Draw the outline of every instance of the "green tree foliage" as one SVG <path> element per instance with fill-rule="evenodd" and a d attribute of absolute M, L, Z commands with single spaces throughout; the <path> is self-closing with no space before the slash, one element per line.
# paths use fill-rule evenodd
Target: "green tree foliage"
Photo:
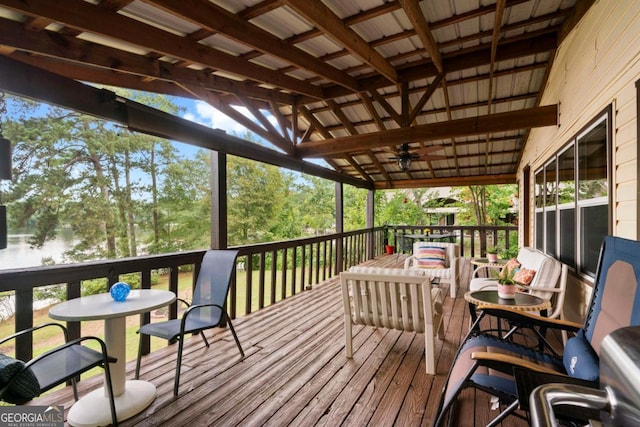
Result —
<path fill-rule="evenodd" d="M 513 203 L 513 199 L 517 194 L 517 186 L 513 184 L 511 185 L 499 185 L 456 187 L 452 192 L 457 200 L 457 206 L 461 209 L 456 219 L 460 225 L 505 225 L 505 217 Z"/>
<path fill-rule="evenodd" d="M 286 205 L 285 200 L 291 178 L 273 166 L 246 159 L 231 157 L 228 163 L 227 197 L 228 207 L 228 237 L 230 246 L 252 242 L 266 242 L 271 241 L 278 237 L 276 232 L 281 228 L 279 224 L 282 218 L 290 217 L 290 206 Z"/>
<path fill-rule="evenodd" d="M 380 199 L 376 211 L 376 216 L 379 217 L 382 224 L 405 225 L 409 225 L 428 224 L 427 217 L 422 201 L 426 193 L 425 189 L 415 189 L 411 191 L 397 191 L 386 193 L 384 198 Z"/>

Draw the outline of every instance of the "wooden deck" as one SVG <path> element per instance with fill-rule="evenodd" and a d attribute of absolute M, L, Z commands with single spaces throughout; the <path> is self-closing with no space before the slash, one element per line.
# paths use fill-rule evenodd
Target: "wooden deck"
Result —
<path fill-rule="evenodd" d="M 292 298 L 233 321 L 247 356 L 242 361 L 228 329 L 209 332 L 212 344 L 208 350 L 198 337 L 190 339 L 185 349 L 179 397 L 174 398 L 172 392 L 176 354 L 175 345 L 155 352 L 143 359 L 142 378 L 156 384 L 159 396 L 147 410 L 120 424 L 124 426 L 281 426 L 419 426 L 432 424 L 443 384 L 454 354 L 469 325 L 469 316 L 462 294 L 470 273 L 470 264 L 463 262 L 462 288 L 454 301 L 447 296 L 445 303 L 446 339 L 437 341 L 437 376 L 425 374 L 424 340 L 421 334 L 358 326 L 354 330 L 354 358 L 346 359 L 344 351 L 343 313 L 339 281 L 336 277 Z M 474 415 L 473 405 L 460 405 L 457 425 L 483 425 L 492 412 L 482 393 L 478 393 L 478 405 Z M 64 405 L 67 410 L 74 400 L 68 387 L 33 403 Z M 366 264 L 392 266 L 403 259 L 385 255 Z M 81 394 L 101 383 L 98 378 L 81 381 Z M 522 421 L 511 417 L 503 426 L 527 425 Z M 133 378 L 135 361 L 128 364 L 128 377 Z"/>

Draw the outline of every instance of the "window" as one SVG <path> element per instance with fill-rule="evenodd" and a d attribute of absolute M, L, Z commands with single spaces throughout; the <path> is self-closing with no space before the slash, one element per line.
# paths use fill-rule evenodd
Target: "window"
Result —
<path fill-rule="evenodd" d="M 611 140 L 610 118 L 612 110 L 608 109 L 570 141 L 535 173 L 535 225 L 536 247 L 548 254 L 575 268 L 581 274 L 594 277 L 602 240 L 609 232 L 610 224 L 609 177 L 609 156 Z"/>

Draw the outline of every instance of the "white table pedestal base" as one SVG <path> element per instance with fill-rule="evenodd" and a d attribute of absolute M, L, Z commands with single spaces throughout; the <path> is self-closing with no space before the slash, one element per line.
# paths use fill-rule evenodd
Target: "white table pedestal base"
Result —
<path fill-rule="evenodd" d="M 102 387 L 84 396 L 76 402 L 74 404 L 69 411 L 67 419 L 69 425 L 76 427 L 93 427 L 106 426 L 112 424 L 112 419 L 109 398 Z M 150 382 L 138 380 L 127 380 L 125 386 L 125 392 L 120 395 L 115 397 L 115 402 L 118 421 L 123 421 L 139 413 L 152 403 L 156 396 L 156 387 Z"/>

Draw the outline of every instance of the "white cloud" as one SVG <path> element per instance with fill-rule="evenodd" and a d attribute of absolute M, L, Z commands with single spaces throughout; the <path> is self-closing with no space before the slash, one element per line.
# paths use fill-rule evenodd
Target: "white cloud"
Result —
<path fill-rule="evenodd" d="M 188 108 L 188 112 L 183 115 L 183 118 L 203 125 L 215 129 L 221 129 L 230 134 L 236 134 L 240 135 L 247 131 L 245 127 L 239 124 L 221 112 L 217 110 L 210 105 L 202 101 L 197 100 L 193 104 L 193 108 Z M 246 108 L 242 107 L 237 109 L 242 113 L 251 117 Z"/>

